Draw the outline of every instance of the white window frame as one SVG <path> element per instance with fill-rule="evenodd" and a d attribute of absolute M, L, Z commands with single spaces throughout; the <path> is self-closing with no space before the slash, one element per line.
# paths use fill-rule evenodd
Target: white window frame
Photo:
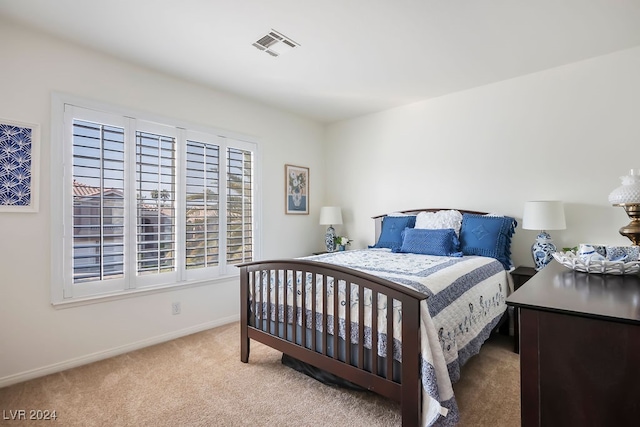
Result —
<path fill-rule="evenodd" d="M 227 146 L 253 152 L 253 228 L 252 233 L 253 259 L 260 259 L 261 245 L 261 194 L 259 183 L 261 158 L 258 141 L 248 136 L 111 105 L 55 92 L 52 96 L 51 161 L 51 276 L 51 301 L 54 306 L 71 306 L 188 286 L 206 285 L 237 277 L 240 271 L 236 266 L 226 264 L 226 166 Z M 125 243 L 125 278 L 73 284 L 73 218 L 70 204 L 73 200 L 72 147 L 72 127 L 65 124 L 65 108 L 81 110 L 81 119 L 124 127 L 127 144 L 136 144 L 135 131 L 146 131 L 163 135 L 176 137 L 176 186 L 178 195 L 176 199 L 176 269 L 171 272 L 140 276 L 136 274 L 136 224 L 128 223 L 135 218 L 136 204 L 130 201 L 136 199 L 135 173 L 131 167 L 125 167 L 125 225 L 128 231 Z M 217 145 L 220 153 L 220 195 L 225 195 L 219 202 L 219 249 L 220 257 L 218 266 L 186 270 L 184 261 L 186 230 L 184 215 L 186 201 L 184 191 L 186 158 L 183 145 L 187 139 Z M 126 150 L 125 157 L 126 164 L 135 163 L 135 150 Z"/>

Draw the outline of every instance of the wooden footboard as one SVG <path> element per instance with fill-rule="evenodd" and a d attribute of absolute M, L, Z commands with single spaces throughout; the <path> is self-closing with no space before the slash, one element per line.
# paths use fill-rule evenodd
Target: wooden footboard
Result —
<path fill-rule="evenodd" d="M 351 269 L 314 261 L 296 259 L 254 262 L 240 265 L 241 273 L 241 361 L 248 363 L 251 338 L 295 358 L 401 403 L 403 426 L 419 426 L 421 397 L 419 343 L 420 303 L 426 296 L 390 281 Z M 390 307 L 401 304 L 401 364 L 394 363 L 393 351 L 394 345 L 393 333 L 379 335 L 387 342 L 379 342 L 378 325 L 382 321 L 388 331 L 393 331 L 393 310 L 384 310 L 384 319 L 378 319 L 378 301 L 384 301 Z M 345 301 L 339 301 L 338 292 L 328 292 L 334 289 L 345 285 Z M 341 316 L 333 316 L 327 313 L 339 313 L 341 303 L 353 310 L 344 309 Z M 365 303 L 371 304 L 369 319 L 365 318 Z M 369 350 L 365 345 L 366 331 L 370 331 Z M 379 345 L 386 350 L 386 357 L 378 354 Z M 282 313 L 278 305 L 279 300 L 285 302 Z M 291 307 L 287 307 L 288 296 L 292 300 Z M 345 351 L 341 354 L 338 350 L 342 344 Z M 319 308 L 316 296 L 322 297 Z M 340 343 L 339 330 L 345 339 Z M 291 288 L 286 287 L 289 278 Z M 307 277 L 311 283 L 307 287 Z M 358 338 L 352 341 L 354 334 Z"/>

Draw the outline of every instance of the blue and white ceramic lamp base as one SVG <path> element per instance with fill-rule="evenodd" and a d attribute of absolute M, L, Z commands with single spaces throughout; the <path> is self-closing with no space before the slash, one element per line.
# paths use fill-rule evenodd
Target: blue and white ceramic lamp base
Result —
<path fill-rule="evenodd" d="M 540 231 L 542 232 L 537 236 L 536 242 L 532 246 L 532 255 L 535 265 L 536 270 L 539 271 L 547 265 L 553 258 L 553 253 L 556 252 L 556 246 L 552 242 L 550 235 L 544 231 Z"/>
<path fill-rule="evenodd" d="M 335 229 L 330 225 L 327 229 L 327 231 L 325 235 L 325 240 L 326 248 L 327 252 L 334 252 L 336 248 L 335 247 Z"/>

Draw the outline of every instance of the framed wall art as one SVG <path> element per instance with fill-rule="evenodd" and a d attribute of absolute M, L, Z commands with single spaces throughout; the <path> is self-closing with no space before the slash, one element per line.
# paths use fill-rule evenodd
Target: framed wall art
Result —
<path fill-rule="evenodd" d="M 40 142 L 39 125 L 0 119 L 0 212 L 38 212 L 39 188 L 39 166 Z"/>
<path fill-rule="evenodd" d="M 285 214 L 309 214 L 309 168 L 291 165 L 285 165 L 285 192 L 286 196 L 285 203 Z"/>

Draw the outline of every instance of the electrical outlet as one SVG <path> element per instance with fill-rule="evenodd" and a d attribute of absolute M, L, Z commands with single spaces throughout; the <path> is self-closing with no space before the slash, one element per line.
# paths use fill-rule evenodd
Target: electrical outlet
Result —
<path fill-rule="evenodd" d="M 180 302 L 173 302 L 172 305 L 172 313 L 173 315 L 177 315 L 181 313 L 181 306 Z"/>

